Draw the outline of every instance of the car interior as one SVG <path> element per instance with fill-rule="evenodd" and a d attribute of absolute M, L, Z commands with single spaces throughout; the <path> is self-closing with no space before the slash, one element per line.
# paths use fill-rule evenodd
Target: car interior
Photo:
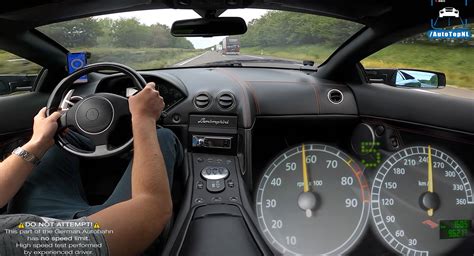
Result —
<path fill-rule="evenodd" d="M 143 88 L 145 82 L 154 82 L 166 104 L 157 126 L 171 129 L 177 136 L 185 151 L 184 163 L 175 172 L 172 189 L 173 218 L 160 236 L 160 248 L 150 248 L 149 255 L 470 255 L 474 252 L 473 226 L 474 200 L 471 187 L 474 181 L 474 98 L 453 96 L 435 92 L 449 86 L 449 77 L 440 70 L 430 71 L 432 76 L 422 81 L 414 79 L 421 71 L 413 67 L 367 68 L 360 63 L 363 59 L 399 41 L 430 30 L 429 19 L 439 11 L 427 7 L 430 1 L 362 0 L 358 1 L 254 0 L 100 0 L 96 1 L 43 0 L 11 2 L 0 10 L 0 49 L 35 63 L 41 67 L 39 74 L 0 78 L 24 93 L 0 96 L 0 159 L 4 159 L 17 147 L 25 143 L 31 137 L 33 116 L 43 107 L 68 109 L 60 121 L 60 128 L 81 128 L 78 119 L 85 102 L 92 97 L 104 96 L 116 110 L 111 133 L 90 138 L 97 146 L 91 149 L 79 148 L 58 133 L 56 141 L 61 147 L 82 157 L 80 167 L 84 189 L 91 206 L 106 201 L 121 177 L 133 152 L 133 136 L 127 118 L 127 97 Z M 71 50 L 36 28 L 49 24 L 101 15 L 144 10 L 175 9 L 193 10 L 204 19 L 214 19 L 194 31 L 196 37 L 243 33 L 242 23 L 228 19 L 228 27 L 219 25 L 219 15 L 227 10 L 248 8 L 326 16 L 358 23 L 362 28 L 337 47 L 325 62 L 286 66 L 245 65 L 218 62 L 201 65 L 138 70 L 121 63 L 104 62 L 91 64 L 69 75 L 67 57 Z M 192 32 L 183 28 L 194 25 L 183 22 L 172 29 L 178 37 Z M 463 18 L 474 18 L 474 7 L 462 10 Z M 214 24 L 218 29 L 205 33 L 205 25 Z M 86 74 L 87 82 L 73 83 Z M 434 80 L 436 88 L 429 88 Z"/>

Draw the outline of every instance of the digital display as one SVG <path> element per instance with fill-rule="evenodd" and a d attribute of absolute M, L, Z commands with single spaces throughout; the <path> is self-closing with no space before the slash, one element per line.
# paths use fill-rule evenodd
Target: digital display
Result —
<path fill-rule="evenodd" d="M 468 236 L 471 230 L 471 226 L 472 222 L 471 220 L 441 220 L 439 225 L 440 229 L 440 239 L 449 239 L 464 238 Z"/>
<path fill-rule="evenodd" d="M 363 165 L 367 168 L 376 168 L 381 162 L 381 154 L 379 150 L 380 144 L 380 142 L 376 141 L 362 141 L 360 145 L 360 151 L 362 155 L 364 155 L 369 156 L 365 159 L 362 159 L 361 161 Z"/>

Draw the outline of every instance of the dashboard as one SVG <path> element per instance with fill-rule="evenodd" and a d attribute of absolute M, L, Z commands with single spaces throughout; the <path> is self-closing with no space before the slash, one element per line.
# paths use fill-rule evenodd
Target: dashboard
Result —
<path fill-rule="evenodd" d="M 313 71 L 259 68 L 186 68 L 140 72 L 146 80 L 157 84 L 166 104 L 160 124 L 171 129 L 178 135 L 187 153 L 184 173 L 183 200 L 164 253 L 168 255 L 192 255 L 197 252 L 206 255 L 335 255 L 472 255 L 474 248 L 472 220 L 474 216 L 474 199 L 472 194 L 474 162 L 474 120 L 463 117 L 472 115 L 472 101 L 377 84 L 349 85 L 315 78 Z M 89 75 L 89 84 L 76 85 L 69 96 L 82 98 L 97 92 L 109 92 L 128 97 L 135 92 L 129 80 L 118 74 L 94 74 Z M 223 241 L 219 246 L 208 241 Z"/>

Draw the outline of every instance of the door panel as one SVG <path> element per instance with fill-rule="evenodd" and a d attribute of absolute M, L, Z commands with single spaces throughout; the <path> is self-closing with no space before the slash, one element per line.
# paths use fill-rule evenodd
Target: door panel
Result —
<path fill-rule="evenodd" d="M 0 95 L 12 94 L 13 93 L 20 92 L 31 91 L 35 81 L 37 75 L 0 75 Z"/>
<path fill-rule="evenodd" d="M 13 137 L 18 134 L 32 130 L 33 118 L 40 109 L 46 105 L 49 95 L 45 93 L 34 92 L 25 93 L 16 95 L 12 95 L 0 97 L 0 141 Z"/>

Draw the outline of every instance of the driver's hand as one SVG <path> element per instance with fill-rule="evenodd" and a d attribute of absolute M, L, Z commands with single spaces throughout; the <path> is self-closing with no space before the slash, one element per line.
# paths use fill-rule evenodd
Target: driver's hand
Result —
<path fill-rule="evenodd" d="M 165 105 L 164 101 L 157 90 L 155 90 L 155 83 L 152 82 L 147 84 L 145 88 L 135 95 L 129 98 L 129 108 L 132 115 L 132 120 L 141 119 L 151 119 L 154 121 L 158 120 Z"/>
<path fill-rule="evenodd" d="M 33 130 L 33 134 L 31 139 L 28 144 L 30 145 L 34 145 L 37 157 L 48 150 L 54 143 L 54 136 L 58 127 L 57 121 L 61 114 L 60 112 L 56 112 L 52 113 L 49 117 L 46 117 L 46 106 L 39 111 L 39 112 L 34 118 Z"/>

